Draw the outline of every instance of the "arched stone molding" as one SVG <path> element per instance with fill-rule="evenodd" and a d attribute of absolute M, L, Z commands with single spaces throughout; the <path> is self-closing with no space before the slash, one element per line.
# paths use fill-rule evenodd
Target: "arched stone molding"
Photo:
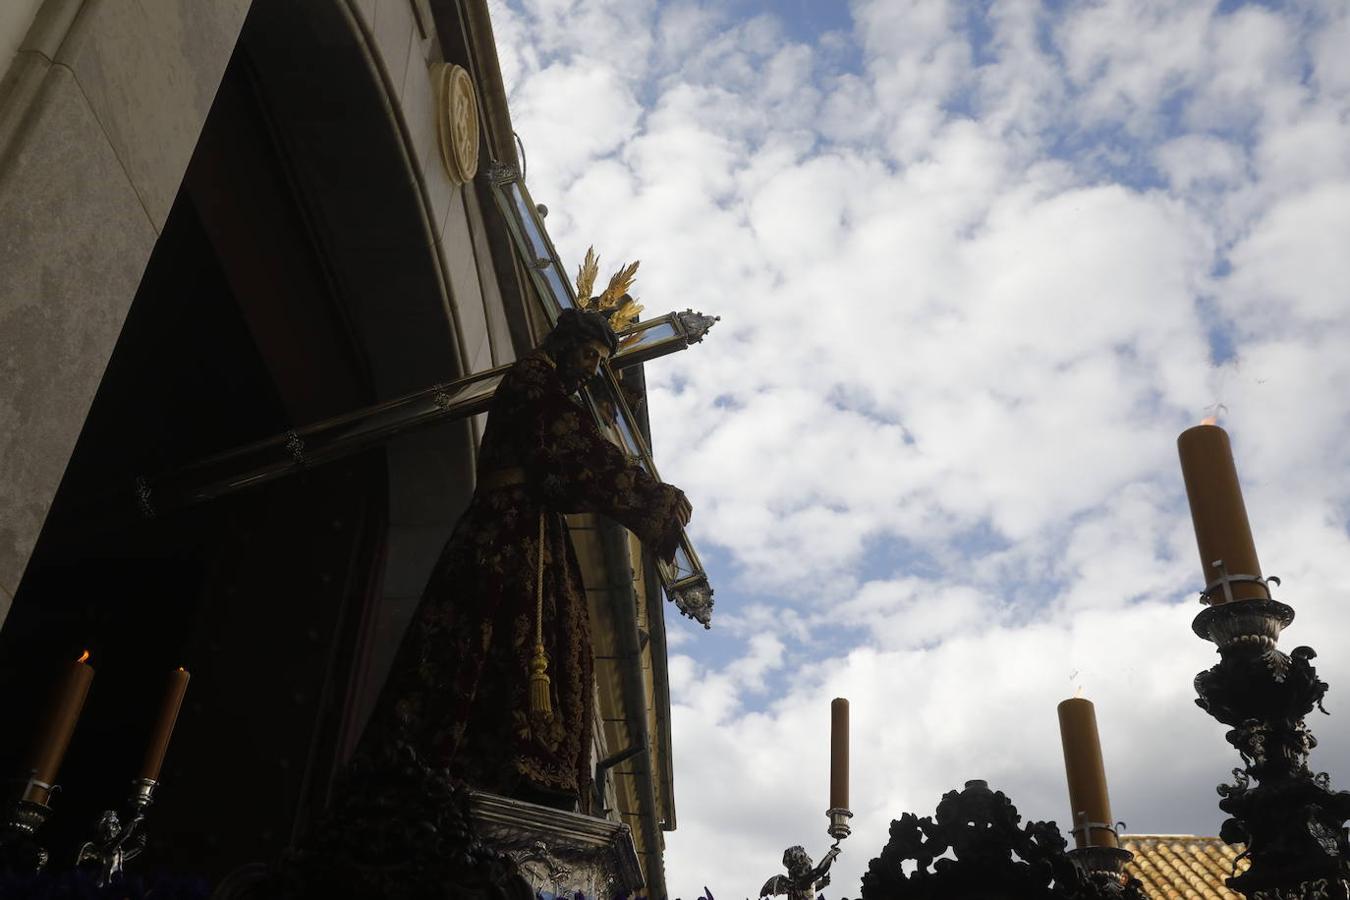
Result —
<path fill-rule="evenodd" d="M 489 267 L 480 272 L 481 223 L 475 235 L 464 187 L 450 184 L 440 165 L 431 76 L 423 54 L 435 44 L 426 40 L 407 0 L 383 0 L 370 6 L 335 3 L 321 13 L 314 4 L 273 4 L 252 13 L 240 44 L 290 159 L 303 203 L 313 209 L 317 239 L 328 248 L 334 287 L 346 307 L 381 400 L 496 364 L 486 302 L 502 302 L 483 287 L 496 282 Z M 472 422 L 457 422 L 402 436 L 387 444 L 390 509 L 382 586 L 367 612 L 341 741 L 348 750 L 357 738 L 434 561 L 472 493 L 476 441 Z M 293 64 L 297 54 L 308 61 L 298 72 Z"/>

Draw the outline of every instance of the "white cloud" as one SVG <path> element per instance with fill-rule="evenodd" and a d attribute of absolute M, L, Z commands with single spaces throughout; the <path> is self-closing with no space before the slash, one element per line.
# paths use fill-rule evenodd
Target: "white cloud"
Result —
<path fill-rule="evenodd" d="M 1233 290 L 1224 294 L 1247 333 L 1274 333 L 1344 326 L 1350 295 L 1350 259 L 1345 240 L 1350 231 L 1350 179 L 1337 179 L 1281 199 L 1253 224 L 1250 234 L 1231 253 L 1234 271 L 1229 281 Z"/>
<path fill-rule="evenodd" d="M 1137 831 L 1218 831 L 1213 788 L 1237 762 L 1218 725 L 1192 706 L 1191 677 L 1216 658 L 1189 630 L 1200 573 L 1175 463 L 1174 436 L 1213 402 L 1225 403 L 1262 557 L 1300 613 L 1285 642 L 1317 645 L 1336 717 L 1310 722 L 1326 748 L 1350 746 L 1349 649 L 1333 640 L 1349 626 L 1349 395 L 1350 75 L 1344 50 L 1350 13 L 1332 0 L 1287 13 L 1253 6 L 1110 0 L 1053 14 L 1034 2 L 999 3 L 987 12 L 936 0 L 853 2 L 854 30 L 803 43 L 773 14 L 737 21 L 718 3 L 631 4 L 616 2 L 493 6 L 516 126 L 530 152 L 530 185 L 567 260 L 594 244 L 608 264 L 642 257 L 638 290 L 649 311 L 695 307 L 724 318 L 701 346 L 647 366 L 655 449 L 664 475 L 692 496 L 696 539 L 732 562 L 718 572 L 719 660 L 695 630 L 671 623 L 678 830 L 668 836 L 667 873 L 674 894 L 753 895 L 791 843 L 823 849 L 828 699 L 841 694 L 853 701 L 855 829 L 828 895 L 856 895 L 858 877 L 900 811 L 930 812 L 943 792 L 979 776 L 1010 794 L 1026 818 L 1066 819 L 1054 704 L 1080 686 L 1098 704 L 1116 814 Z M 1216 329 L 1234 345 L 1218 369 L 1209 360 Z M 1343 784 L 1334 749 L 1313 756 Z"/>
<path fill-rule="evenodd" d="M 1056 28 L 1057 47 L 1063 55 L 1068 82 L 1082 96 L 1078 109 L 1087 124 L 1111 124 L 1137 133 L 1154 134 L 1159 130 L 1156 115 L 1163 103 L 1178 92 L 1192 88 L 1200 81 L 1209 49 L 1209 37 L 1217 1 L 1178 4 L 1162 0 L 1110 0 L 1084 7 L 1069 14 Z"/>
<path fill-rule="evenodd" d="M 635 133 L 641 110 L 629 88 L 611 66 L 591 59 L 571 63 L 557 62 L 549 64 L 524 83 L 512 100 L 513 112 L 523 120 L 531 122 L 540 134 L 565 135 L 565 139 L 548 141 L 537 147 L 526 142 L 527 159 L 537 177 L 546 184 L 556 180 L 570 181 L 576 178 L 596 159 L 611 153 Z M 536 149 L 548 151 L 531 154 Z"/>
<path fill-rule="evenodd" d="M 1239 144 L 1203 134 L 1187 134 L 1161 144 L 1157 152 L 1158 165 L 1167 174 L 1171 191 L 1192 197 L 1203 191 L 1235 187 L 1246 175 L 1247 160 L 1244 150 Z"/>
<path fill-rule="evenodd" d="M 1313 79 L 1324 96 L 1342 101 L 1350 91 L 1350 56 L 1344 53 L 1344 48 L 1350 45 L 1350 9 L 1335 0 L 1324 0 L 1322 5 L 1325 18 L 1322 26 L 1313 36 L 1311 43 L 1314 59 Z"/>

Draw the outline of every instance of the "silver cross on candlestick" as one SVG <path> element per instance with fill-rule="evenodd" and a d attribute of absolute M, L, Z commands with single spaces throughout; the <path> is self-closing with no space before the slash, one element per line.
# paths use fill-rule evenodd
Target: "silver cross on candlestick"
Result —
<path fill-rule="evenodd" d="M 826 812 L 829 823 L 826 831 L 835 841 L 819 864 L 813 865 L 811 858 L 800 845 L 791 847 L 784 852 L 783 862 L 788 874 L 776 874 L 767 881 L 761 890 L 759 897 L 785 895 L 791 900 L 813 900 L 829 882 L 828 870 L 842 851 L 838 844 L 852 832 L 848 823 L 853 814 L 848 808 L 849 707 L 847 699 L 835 698 L 831 706 L 831 748 L 830 807 Z"/>

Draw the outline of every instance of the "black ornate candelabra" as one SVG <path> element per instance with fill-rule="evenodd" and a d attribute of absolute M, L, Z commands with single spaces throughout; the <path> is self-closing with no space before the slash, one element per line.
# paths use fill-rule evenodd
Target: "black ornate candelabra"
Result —
<path fill-rule="evenodd" d="M 984 780 L 967 781 L 964 791 L 950 791 L 942 797 L 932 818 L 906 813 L 891 823 L 889 841 L 862 877 L 862 900 L 949 900 L 954 897 L 994 900 L 1144 900 L 1141 883 L 1123 874 L 1123 864 L 1131 858 L 1125 850 L 1091 847 L 1067 852 L 1067 842 L 1053 822 L 1031 822 L 1021 825 L 1021 816 L 1005 794 L 991 791 Z"/>
<path fill-rule="evenodd" d="M 1303 645 L 1286 654 L 1277 649 L 1278 636 L 1295 618 L 1292 607 L 1271 599 L 1232 600 L 1231 581 L 1254 580 L 1251 576 L 1229 576 L 1217 562 L 1221 575 L 1205 592 L 1206 602 L 1217 598 L 1220 587 L 1225 601 L 1204 609 L 1192 623 L 1197 635 L 1216 644 L 1222 661 L 1196 676 L 1197 705 L 1231 729 L 1225 736 L 1243 758 L 1243 768 L 1234 768 L 1234 783 L 1219 785 L 1220 808 L 1229 815 L 1219 834 L 1229 844 L 1245 844 L 1250 869 L 1226 883 L 1252 900 L 1347 900 L 1350 896 L 1350 846 L 1344 825 L 1350 814 L 1350 793 L 1332 790 L 1326 773 L 1314 774 L 1308 765 L 1308 754 L 1318 744 L 1303 719 L 1318 707 L 1329 686 L 1318 678 L 1311 661 L 1317 654 Z"/>

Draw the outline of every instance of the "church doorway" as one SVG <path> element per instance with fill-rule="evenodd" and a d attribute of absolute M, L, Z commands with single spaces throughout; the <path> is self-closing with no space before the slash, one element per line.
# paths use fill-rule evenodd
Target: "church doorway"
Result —
<path fill-rule="evenodd" d="M 169 670 L 182 665 L 193 673 L 149 824 L 153 865 L 215 878 L 245 861 L 274 859 L 322 808 L 333 776 L 379 683 L 371 659 L 390 654 L 406 615 L 406 598 L 390 601 L 390 557 L 404 581 L 415 581 L 426 552 L 409 564 L 390 531 L 417 465 L 391 466 L 391 451 L 381 447 L 188 508 L 155 511 L 155 498 L 136 497 L 136 480 L 463 373 L 455 336 L 415 180 L 409 177 L 403 138 L 365 36 L 343 4 L 258 2 L 251 11 L 0 636 L 0 710 L 16 734 L 32 732 L 57 667 L 88 649 L 97 675 L 60 778 L 63 786 L 44 836 L 55 858 L 71 858 L 102 809 L 120 807 L 136 771 Z M 452 484 L 442 517 L 421 539 L 428 548 L 438 542 L 471 489 L 472 437 L 468 423 L 453 423 L 424 438 L 422 460 Z M 27 747 L 12 739 L 0 751 L 6 772 L 19 773 Z M 397 268 L 398 297 L 383 295 L 374 257 Z"/>

